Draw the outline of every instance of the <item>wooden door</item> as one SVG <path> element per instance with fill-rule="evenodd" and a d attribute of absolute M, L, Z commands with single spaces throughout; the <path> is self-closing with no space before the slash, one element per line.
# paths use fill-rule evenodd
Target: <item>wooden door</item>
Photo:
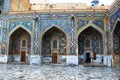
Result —
<path fill-rule="evenodd" d="M 57 63 L 57 58 L 58 54 L 56 53 L 52 53 L 52 63 Z"/>
<path fill-rule="evenodd" d="M 21 51 L 21 61 L 24 62 L 26 61 L 26 51 Z"/>

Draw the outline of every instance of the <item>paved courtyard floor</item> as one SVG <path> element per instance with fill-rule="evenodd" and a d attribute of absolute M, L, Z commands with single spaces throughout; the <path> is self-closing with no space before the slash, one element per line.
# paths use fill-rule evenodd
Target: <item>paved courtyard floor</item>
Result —
<path fill-rule="evenodd" d="M 77 66 L 73 67 L 62 65 L 45 65 L 39 66 L 27 65 L 11 64 L 0 64 L 0 80 L 120 80 L 120 67 L 85 67 L 82 65 Z"/>

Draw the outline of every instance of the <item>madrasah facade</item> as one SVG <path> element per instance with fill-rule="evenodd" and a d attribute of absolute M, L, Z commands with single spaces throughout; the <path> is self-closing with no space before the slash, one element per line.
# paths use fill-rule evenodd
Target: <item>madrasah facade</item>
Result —
<path fill-rule="evenodd" d="M 120 64 L 120 0 L 116 0 L 109 6 L 102 5 L 100 6 L 94 6 L 96 5 L 88 6 L 84 3 L 64 4 L 45 4 L 47 3 L 39 4 L 33 4 L 28 0 L 0 0 L 0 63 L 4 63 L 21 62 L 27 63 L 31 65 L 33 64 L 37 65 L 46 64 L 64 64 L 66 65 L 73 64 L 77 65 L 87 63 L 100 63 L 104 65 L 110 66 L 114 66 L 118 64 Z"/>

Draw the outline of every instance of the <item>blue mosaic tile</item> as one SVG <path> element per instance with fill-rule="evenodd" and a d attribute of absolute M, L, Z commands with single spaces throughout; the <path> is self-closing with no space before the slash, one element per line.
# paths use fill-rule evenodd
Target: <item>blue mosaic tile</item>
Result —
<path fill-rule="evenodd" d="M 32 31 L 33 22 L 31 21 L 12 21 L 14 22 L 10 22 L 9 25 L 9 31 L 10 31 L 19 25 L 22 25 L 31 31 Z"/>
<path fill-rule="evenodd" d="M 114 14 L 113 13 L 111 17 L 110 15 L 110 19 L 111 31 L 113 29 L 116 22 L 117 18 L 120 18 L 120 9 L 118 9 Z"/>
<path fill-rule="evenodd" d="M 89 23 L 89 20 L 79 20 L 78 23 L 78 30 L 85 25 Z"/>
<path fill-rule="evenodd" d="M 4 14 L 9 12 L 10 6 L 10 0 L 5 0 L 4 3 L 4 11 L 3 12 Z"/>
<path fill-rule="evenodd" d="M 41 31 L 44 32 L 47 28 L 55 26 L 60 28 L 66 32 L 67 32 L 68 22 L 68 20 L 41 20 L 40 23 L 41 27 Z"/>
<path fill-rule="evenodd" d="M 98 27 L 104 30 L 104 21 L 102 20 L 97 20 L 93 21 L 93 24 L 97 25 Z"/>

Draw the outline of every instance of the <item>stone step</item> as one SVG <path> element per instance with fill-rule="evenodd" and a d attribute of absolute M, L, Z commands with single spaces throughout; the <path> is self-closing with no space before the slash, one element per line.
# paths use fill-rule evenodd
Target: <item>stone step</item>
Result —
<path fill-rule="evenodd" d="M 85 62 L 84 67 L 105 67 L 105 65 L 98 63 L 86 63 Z"/>
<path fill-rule="evenodd" d="M 9 62 L 9 64 L 28 64 L 30 63 L 22 62 Z"/>

